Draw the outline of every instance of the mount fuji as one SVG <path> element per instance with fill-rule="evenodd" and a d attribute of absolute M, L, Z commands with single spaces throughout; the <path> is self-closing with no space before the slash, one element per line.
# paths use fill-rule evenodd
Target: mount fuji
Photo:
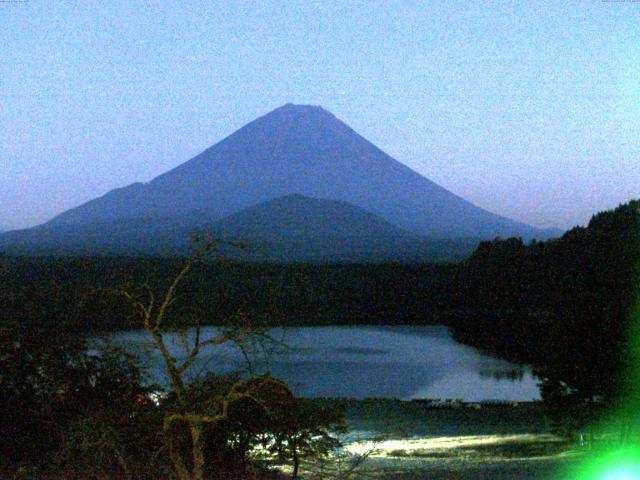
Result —
<path fill-rule="evenodd" d="M 309 203 L 309 199 L 326 200 L 315 204 L 304 221 L 311 226 L 324 206 L 330 216 L 342 209 L 363 211 L 360 220 L 369 219 L 372 227 L 367 231 L 371 241 L 376 240 L 377 232 L 388 238 L 392 227 L 398 237 L 426 237 L 435 241 L 458 239 L 491 239 L 497 236 L 545 239 L 558 234 L 556 230 L 541 230 L 495 214 L 478 207 L 431 181 L 389 156 L 323 108 L 316 106 L 286 104 L 246 125 L 190 160 L 146 183 L 137 183 L 115 190 L 61 214 L 44 224 L 34 228 L 0 235 L 0 248 L 7 251 L 65 253 L 100 253 L 109 245 L 119 246 L 106 252 L 163 253 L 179 249 L 186 232 L 206 225 L 216 230 L 215 224 L 246 209 L 263 206 L 257 210 L 268 219 L 273 213 L 282 220 L 280 212 L 268 212 L 283 205 L 275 199 L 288 197 L 287 206 L 296 201 Z M 239 232 L 247 228 L 237 222 L 226 223 L 236 225 Z M 306 231 L 305 223 L 300 223 L 297 230 Z M 233 237 L 233 231 L 227 228 L 224 235 Z M 254 213 L 245 217 L 257 221 Z M 252 231 L 257 238 L 261 231 Z"/>

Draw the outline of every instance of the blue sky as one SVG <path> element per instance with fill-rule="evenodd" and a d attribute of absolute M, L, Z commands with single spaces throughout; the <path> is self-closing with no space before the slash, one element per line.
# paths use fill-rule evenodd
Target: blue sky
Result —
<path fill-rule="evenodd" d="M 117 187 L 149 179 L 180 164 L 258 116 L 288 102 L 322 105 L 392 156 L 427 177 L 484 208 L 538 226 L 568 227 L 586 222 L 593 213 L 640 195 L 640 3 L 598 1 L 475 2 L 275 1 L 255 2 L 135 1 L 75 2 L 31 0 L 0 5 L 0 226 L 19 227 L 33 225 Z"/>

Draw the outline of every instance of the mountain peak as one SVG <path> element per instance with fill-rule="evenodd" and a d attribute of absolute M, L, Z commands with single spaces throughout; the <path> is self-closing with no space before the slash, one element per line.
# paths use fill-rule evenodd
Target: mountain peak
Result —
<path fill-rule="evenodd" d="M 287 119 L 314 118 L 326 118 L 337 119 L 334 115 L 319 105 L 296 104 L 290 103 L 286 103 L 265 115 L 263 118 L 276 117 L 281 117 Z"/>
<path fill-rule="evenodd" d="M 319 105 L 297 104 L 292 103 L 288 102 L 274 110 L 275 111 L 299 112 L 308 111 L 312 111 L 328 113 L 323 107 Z"/>

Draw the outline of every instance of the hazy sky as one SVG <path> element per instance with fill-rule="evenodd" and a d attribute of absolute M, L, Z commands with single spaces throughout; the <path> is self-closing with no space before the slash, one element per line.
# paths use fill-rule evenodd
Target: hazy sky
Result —
<path fill-rule="evenodd" d="M 587 222 L 591 214 L 640 195 L 640 2 L 503 1 L 363 2 L 314 1 L 286 2 L 108 0 L 103 2 L 30 0 L 0 3 L 0 226 L 19 227 L 37 223 L 117 187 L 149 179 L 187 160 L 251 120 L 287 102 L 322 105 L 382 149 L 425 176 L 482 207 L 534 225 L 567 227 Z"/>

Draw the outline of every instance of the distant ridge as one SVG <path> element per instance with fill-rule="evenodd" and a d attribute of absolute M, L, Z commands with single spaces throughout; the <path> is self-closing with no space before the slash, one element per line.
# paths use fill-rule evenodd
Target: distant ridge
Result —
<path fill-rule="evenodd" d="M 14 254 L 58 255 L 165 255 L 185 254 L 189 252 L 191 235 L 197 231 L 208 233 L 215 239 L 244 242 L 248 247 L 246 251 L 223 247 L 222 253 L 237 260 L 264 262 L 375 262 L 390 261 L 403 263 L 457 261 L 471 254 L 477 244 L 478 239 L 440 240 L 425 238 L 406 232 L 378 217 L 345 202 L 309 198 L 295 194 L 268 201 L 233 214 L 214 223 L 204 224 L 196 231 L 190 226 L 193 221 L 203 221 L 192 216 L 180 222 L 171 219 L 153 218 L 131 219 L 117 222 L 111 221 L 52 227 L 45 225 L 34 229 L 12 232 L 0 237 L 0 247 Z"/>
<path fill-rule="evenodd" d="M 147 184 L 137 183 L 115 190 L 59 215 L 44 225 L 31 229 L 32 245 L 48 241 L 45 236 L 54 237 L 64 230 L 72 237 L 74 229 L 85 232 L 92 226 L 111 224 L 120 231 L 125 225 L 146 224 L 151 231 L 169 231 L 173 228 L 193 228 L 209 224 L 245 209 L 291 194 L 299 194 L 307 197 L 344 202 L 361 209 L 404 231 L 423 237 L 443 239 L 474 238 L 491 239 L 497 236 L 545 239 L 560 234 L 555 230 L 542 230 L 493 214 L 474 205 L 420 175 L 386 154 L 321 107 L 287 104 L 248 124 L 187 162 L 157 177 Z M 10 242 L 4 234 L 0 245 Z M 94 228 L 92 236 L 99 232 Z"/>

